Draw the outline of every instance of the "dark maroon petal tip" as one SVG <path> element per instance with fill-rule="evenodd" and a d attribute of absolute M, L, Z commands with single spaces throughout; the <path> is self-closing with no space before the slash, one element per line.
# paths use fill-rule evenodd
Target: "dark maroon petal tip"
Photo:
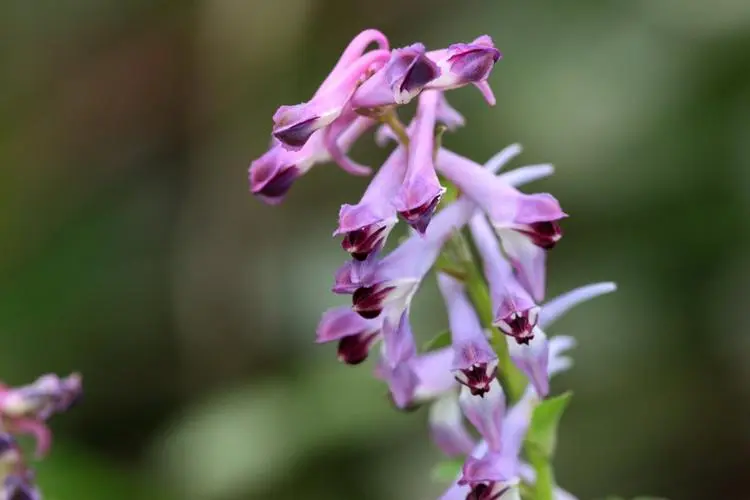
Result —
<path fill-rule="evenodd" d="M 399 215 L 413 228 L 421 234 L 425 233 L 435 211 L 442 197 L 442 193 L 429 201 L 419 206 L 409 210 L 399 212 Z"/>
<path fill-rule="evenodd" d="M 375 285 L 371 287 L 361 287 L 354 291 L 352 298 L 353 310 L 366 319 L 373 319 L 379 316 L 383 309 L 385 301 L 388 295 L 394 288 L 380 285 Z"/>
<path fill-rule="evenodd" d="M 470 391 L 472 395 L 483 397 L 490 389 L 490 385 L 497 375 L 497 366 L 489 368 L 487 363 L 478 363 L 467 369 L 459 370 L 456 374 L 455 379 L 461 384 L 466 386 Z"/>
<path fill-rule="evenodd" d="M 370 254 L 381 249 L 386 235 L 386 226 L 382 225 L 370 225 L 365 227 L 346 233 L 342 241 L 342 248 L 351 254 L 353 258 L 359 261 L 365 261 Z"/>
<path fill-rule="evenodd" d="M 372 344 L 379 332 L 366 332 L 341 338 L 338 345 L 338 359 L 342 362 L 349 365 L 357 365 L 365 361 L 369 354 L 369 350 Z"/>
<path fill-rule="evenodd" d="M 563 232 L 558 222 L 554 221 L 544 221 L 526 225 L 517 230 L 528 237 L 535 245 L 544 249 L 553 249 L 563 236 Z"/>

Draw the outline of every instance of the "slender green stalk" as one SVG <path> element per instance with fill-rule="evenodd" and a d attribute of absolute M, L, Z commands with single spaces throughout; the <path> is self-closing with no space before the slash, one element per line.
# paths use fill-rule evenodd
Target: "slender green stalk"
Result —
<path fill-rule="evenodd" d="M 534 490 L 534 500 L 554 500 L 554 485 L 555 483 L 553 470 L 550 460 L 542 454 L 537 451 L 532 449 L 527 445 L 525 448 L 528 457 L 536 473 L 536 478 Z"/>
<path fill-rule="evenodd" d="M 393 108 L 390 108 L 383 113 L 379 118 L 381 122 L 389 127 L 397 137 L 399 141 L 404 147 L 408 148 L 410 141 L 405 126 L 401 121 Z"/>

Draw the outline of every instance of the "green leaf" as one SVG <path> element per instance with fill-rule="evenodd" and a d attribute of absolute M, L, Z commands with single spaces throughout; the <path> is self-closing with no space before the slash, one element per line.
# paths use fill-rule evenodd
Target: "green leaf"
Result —
<path fill-rule="evenodd" d="M 450 331 L 446 330 L 440 332 L 431 339 L 424 343 L 422 351 L 424 352 L 428 352 L 440 349 L 451 345 L 451 338 Z"/>
<path fill-rule="evenodd" d="M 454 482 L 461 472 L 464 463 L 463 459 L 454 459 L 440 462 L 434 466 L 431 472 L 431 476 L 434 481 L 441 482 Z"/>
<path fill-rule="evenodd" d="M 558 424 L 563 413 L 569 402 L 572 392 L 568 392 L 541 402 L 535 409 L 532 418 L 530 429 L 528 433 L 527 440 L 531 446 L 543 456 L 547 460 L 553 456 L 555 450 Z"/>

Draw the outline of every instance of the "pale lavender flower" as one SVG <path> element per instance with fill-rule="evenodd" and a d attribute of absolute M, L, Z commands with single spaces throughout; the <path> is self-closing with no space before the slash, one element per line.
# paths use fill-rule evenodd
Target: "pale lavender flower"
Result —
<path fill-rule="evenodd" d="M 353 309 L 366 318 L 373 318 L 379 315 L 387 304 L 394 304 L 395 315 L 407 309 L 423 278 L 432 267 L 440 252 L 443 245 L 456 229 L 460 229 L 466 223 L 474 208 L 473 203 L 467 200 L 459 200 L 437 214 L 424 235 L 414 234 L 392 252 L 374 264 L 374 269 L 361 281 L 361 285 L 353 294 Z"/>
<path fill-rule="evenodd" d="M 491 498 L 518 483 L 520 460 L 520 453 L 524 437 L 530 424 L 532 411 L 537 402 L 533 391 L 527 391 L 523 398 L 512 407 L 506 414 L 504 396 L 498 382 L 494 381 L 494 386 L 485 397 L 473 396 L 467 388 L 462 389 L 460 403 L 466 417 L 479 432 L 487 444 L 487 451 L 479 456 L 471 455 L 465 461 L 462 474 L 457 483 L 459 486 L 468 485 L 476 498 Z"/>
<path fill-rule="evenodd" d="M 396 404 L 399 408 L 406 408 L 425 401 L 429 401 L 442 396 L 448 392 L 454 390 L 458 385 L 450 370 L 453 357 L 453 353 L 450 347 L 422 354 L 417 354 L 409 358 L 406 362 L 394 367 L 388 360 L 385 351 L 385 344 L 383 344 L 382 354 L 375 371 L 376 376 L 387 383 Z"/>
<path fill-rule="evenodd" d="M 489 389 L 491 381 L 496 378 L 497 372 L 498 359 L 483 330 L 479 319 L 469 299 L 465 294 L 463 285 L 458 281 L 441 272 L 438 276 L 438 285 L 447 307 L 454 354 L 454 360 L 451 368 L 458 382 L 468 387 L 473 395 L 484 395 Z"/>
<path fill-rule="evenodd" d="M 438 91 L 429 91 L 422 94 L 419 100 L 413 133 L 410 137 L 408 152 L 408 163 L 403 183 L 394 201 L 395 206 L 400 216 L 418 232 L 424 234 L 440 200 L 446 190 L 439 182 L 433 163 L 436 116 L 436 110 L 440 95 Z"/>
<path fill-rule="evenodd" d="M 495 105 L 495 98 L 487 81 L 495 63 L 501 58 L 501 53 L 495 47 L 491 37 L 484 35 L 479 37 L 470 43 L 460 43 L 454 44 L 445 49 L 429 52 L 428 57 L 434 61 L 440 70 L 440 76 L 427 83 L 426 88 L 445 90 L 456 88 L 471 83 L 477 87 L 490 105 Z"/>
<path fill-rule="evenodd" d="M 534 328 L 533 337 L 526 345 L 522 345 L 508 338 L 509 353 L 514 364 L 527 375 L 539 397 L 546 397 L 549 392 L 549 379 L 553 371 L 560 370 L 559 366 L 550 366 L 549 361 L 558 359 L 557 353 L 572 346 L 572 339 L 568 337 L 555 337 L 556 345 L 548 340 L 542 328 L 546 328 L 562 315 L 576 305 L 596 297 L 616 290 L 616 284 L 609 282 L 605 282 L 583 286 L 573 290 L 551 300 L 541 307 L 538 325 Z"/>
<path fill-rule="evenodd" d="M 487 214 L 514 266 L 527 282 L 532 283 L 540 273 L 537 248 L 546 249 L 552 248 L 563 235 L 557 221 L 568 216 L 561 209 L 557 200 L 548 193 L 528 195 L 520 192 L 500 176 L 496 176 L 475 162 L 442 148 L 438 153 L 436 167 L 466 195 L 474 200 Z M 540 300 L 538 286 L 532 286 L 531 290 L 537 300 Z"/>
<path fill-rule="evenodd" d="M 511 266 L 502 255 L 495 235 L 481 212 L 470 219 L 470 226 L 473 238 L 483 263 L 484 273 L 489 285 L 494 314 L 493 324 L 497 326 L 506 334 L 511 336 L 519 343 L 527 343 L 534 337 L 534 329 L 538 321 L 539 308 L 526 290 L 516 279 Z"/>
<path fill-rule="evenodd" d="M 382 320 L 378 319 L 367 320 L 346 306 L 342 306 L 329 309 L 323 314 L 316 331 L 316 342 L 323 343 L 338 341 L 338 359 L 346 364 L 355 365 L 364 361 L 368 356 L 371 346 L 381 338 Z"/>
<path fill-rule="evenodd" d="M 341 208 L 339 214 L 339 225 L 334 235 L 343 234 L 342 247 L 357 260 L 364 260 L 371 254 L 382 248 L 389 234 L 397 222 L 397 211 L 393 203 L 395 197 L 403 183 L 407 160 L 405 150 L 400 146 L 392 153 L 371 181 L 359 203 L 355 205 L 344 204 Z"/>

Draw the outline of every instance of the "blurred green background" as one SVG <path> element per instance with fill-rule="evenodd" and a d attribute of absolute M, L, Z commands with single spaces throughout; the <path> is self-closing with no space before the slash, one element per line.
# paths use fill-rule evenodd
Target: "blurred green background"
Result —
<path fill-rule="evenodd" d="M 440 455 L 426 437 L 424 410 L 409 415 L 393 411 L 368 365 L 352 368 L 335 361 L 335 346 L 314 345 L 314 329 L 322 309 L 345 301 L 329 293 L 331 274 L 346 257 L 331 236 L 339 204 L 356 201 L 367 183 L 330 166 L 317 168 L 295 185 L 283 206 L 270 208 L 248 194 L 246 166 L 266 149 L 275 107 L 307 100 L 350 38 L 366 26 L 383 29 L 398 47 L 419 40 L 434 48 L 489 33 L 504 54 L 491 79 L 499 103 L 491 110 L 471 87 L 448 96 L 468 119 L 468 127 L 445 138 L 445 145 L 482 162 L 511 141 L 524 144 L 523 163 L 554 162 L 558 173 L 531 189 L 553 191 L 571 217 L 565 224 L 566 237 L 550 256 L 549 297 L 586 282 L 613 279 L 621 291 L 578 308 L 555 326 L 553 333 L 573 334 L 579 341 L 574 369 L 554 382 L 554 389 L 571 388 L 576 394 L 563 422 L 557 466 L 558 480 L 582 499 L 649 494 L 678 499 L 748 499 L 746 474 L 750 457 L 748 338 L 750 163 L 750 3 L 746 0 L 517 1 L 333 0 L 56 1 L 3 0 L 0 6 L 0 351 L 3 380 L 18 385 L 45 371 L 83 371 L 87 398 L 74 412 L 55 418 L 56 440 L 51 457 L 37 467 L 49 499 L 239 500 L 244 499 L 398 500 L 435 498 L 443 486 L 430 483 L 430 469 Z M 414 329 L 425 338 L 445 325 L 432 281 L 415 302 Z M 355 149 L 354 158 L 376 166 L 386 153 L 366 145 Z"/>

